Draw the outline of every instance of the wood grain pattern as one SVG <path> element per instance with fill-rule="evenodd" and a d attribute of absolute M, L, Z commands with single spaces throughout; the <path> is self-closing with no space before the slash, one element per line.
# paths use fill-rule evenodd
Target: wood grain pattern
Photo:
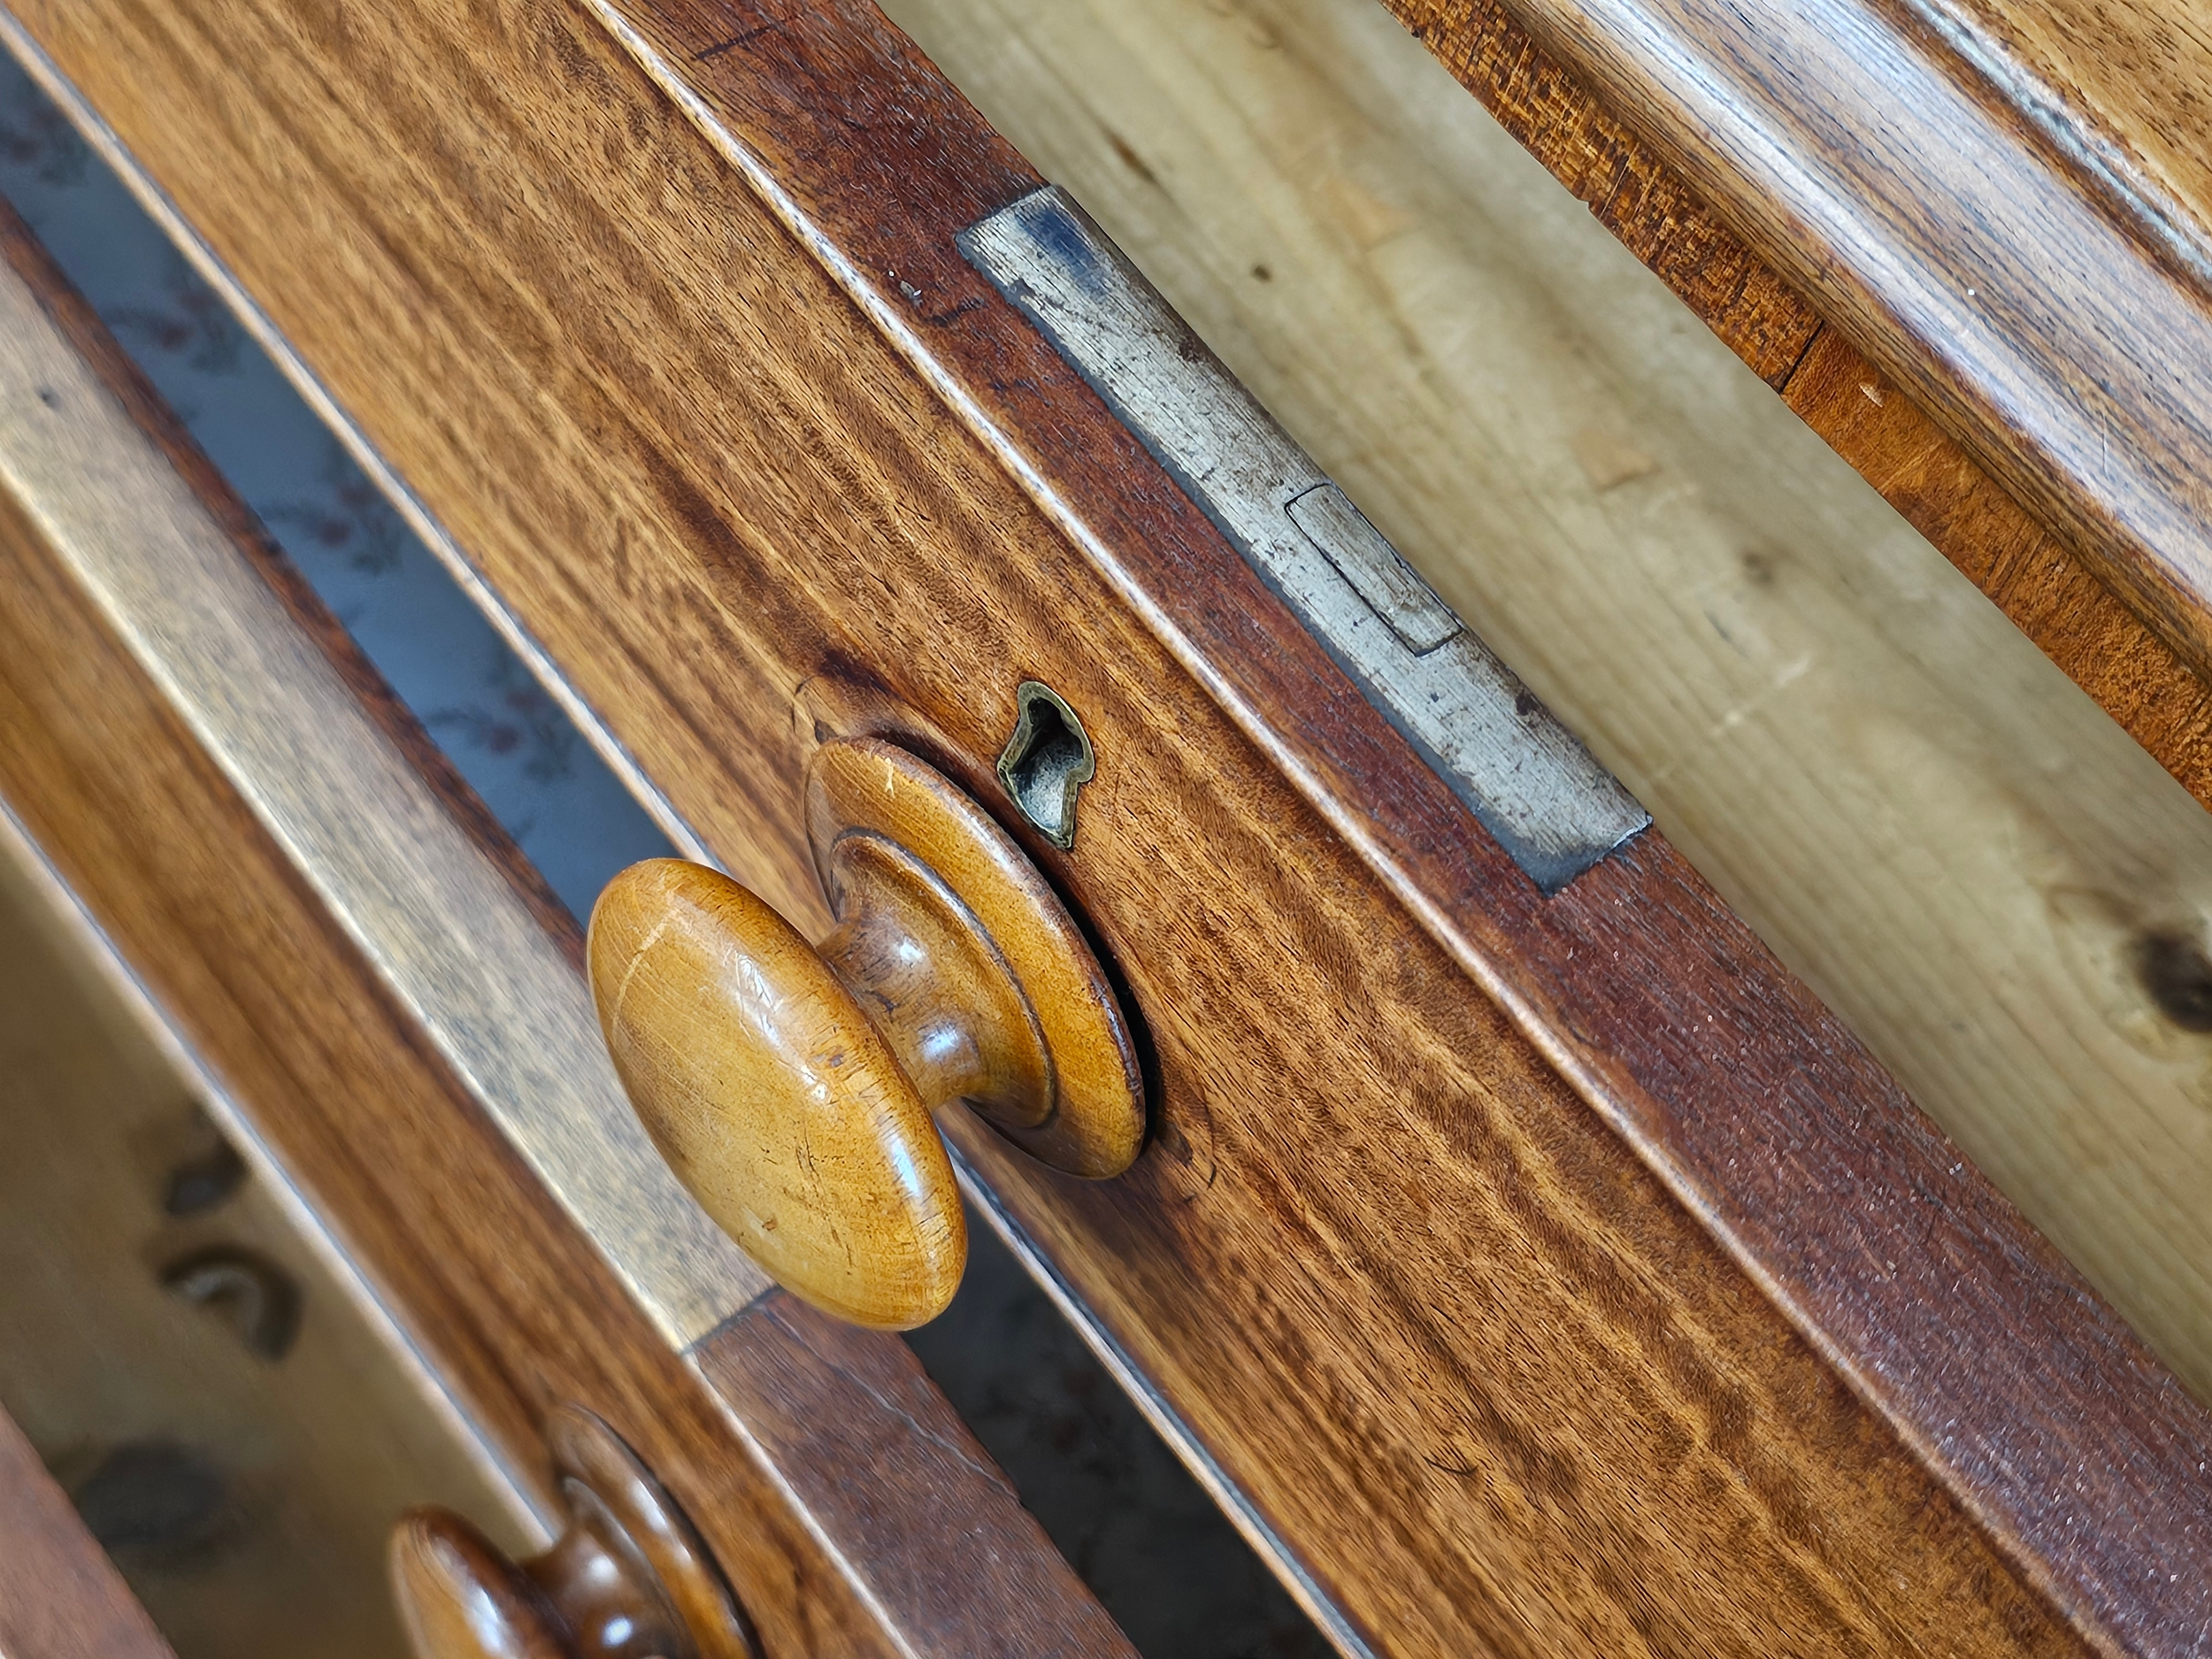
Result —
<path fill-rule="evenodd" d="M 989 1659 L 1134 1658 L 1134 1652 L 1096 1602 L 1073 1586 L 1072 1574 L 902 1342 L 839 1322 L 778 1289 L 694 1350 L 692 1363 L 780 1471 L 795 1502 L 838 1555 L 864 1565 L 871 1587 L 888 1608 L 909 1613 L 910 1638 L 927 1653 Z M 836 1653 L 833 1631 L 796 1652 Z M 942 1528 L 926 1546 L 918 1531 Z"/>
<path fill-rule="evenodd" d="M 1678 172 L 1595 99 L 1557 59 L 1540 50 L 1498 0 L 1386 0 L 1388 8 L 1598 219 L 1671 288 L 1763 379 L 1779 390 L 1787 381 L 1823 327 L 1812 307 L 1717 217 Z"/>
<path fill-rule="evenodd" d="M 2113 594 L 2070 547 L 2034 522 L 1952 438 L 1906 398 L 1886 401 L 1895 385 L 1821 322 L 1809 303 L 1719 219 L 1679 172 L 1599 101 L 1563 62 L 1542 50 L 1499 0 L 1389 0 L 1389 7 L 1486 108 L 1761 376 L 1787 393 L 1792 406 L 2198 799 L 2212 806 L 2212 737 L 2207 734 L 2208 690 L 2188 662 Z M 1874 424 L 1861 384 L 1883 391 L 1886 413 Z"/>
<path fill-rule="evenodd" d="M 541 1187 L 563 1205 L 671 1341 L 681 1346 L 712 1328 L 765 1287 L 756 1270 L 696 1211 L 624 1107 L 619 1083 L 592 1028 L 588 994 L 572 964 L 394 741 L 378 726 L 233 539 L 210 520 L 161 452 L 112 401 L 65 336 L 43 321 L 35 290 L 18 281 L 0 290 L 1 467 L 25 517 L 38 525 L 274 838 L 291 849 L 302 879 L 322 894 L 399 1004 L 457 1074 L 465 1076 Z M 99 488 L 87 488 L 87 457 L 97 457 Z"/>
<path fill-rule="evenodd" d="M 1365 512 L 1647 804 L 1673 843 L 2200 1395 L 2212 1386 L 2212 1218 L 2198 1198 L 2212 1179 L 2202 1100 L 2212 1047 L 2174 996 L 2145 977 L 2150 940 L 2175 940 L 2177 968 L 2195 962 L 2212 908 L 2212 821 L 1532 163 L 1384 12 L 1322 0 L 893 0 L 896 19 L 981 108 L 1167 287 L 1184 319 L 1341 478 Z M 1974 506 L 1923 416 L 1827 334 L 1790 383 L 1831 401 L 1839 438 L 1924 525 Z M 2056 604 L 2079 597 L 2063 587 L 2039 594 L 2051 546 L 1984 480 L 2015 537 L 1983 550 L 1999 580 Z"/>
<path fill-rule="evenodd" d="M 2212 16 L 2200 0 L 2154 5 L 2116 4 L 2112 0 L 2055 0 L 2027 5 L 2014 0 L 1916 0 L 1909 12 L 1949 40 L 2021 121 L 2039 130 L 2088 174 L 2117 211 L 2135 213 L 2202 277 L 2212 259 L 2212 168 L 2201 141 L 2212 123 Z"/>
<path fill-rule="evenodd" d="M 82 1524 L 27 1439 L 4 1412 L 0 1412 L 0 1649 L 14 1659 L 173 1659 L 173 1653 Z"/>
<path fill-rule="evenodd" d="M 2059 541 L 2013 502 L 1903 395 L 1831 329 L 1811 346 L 1785 388 L 1785 401 L 1985 593 L 2199 801 L 2212 805 L 2212 689 L 2158 639 Z"/>
<path fill-rule="evenodd" d="M 866 995 L 761 900 L 716 870 L 672 858 L 633 864 L 611 879 L 593 912 L 589 959 L 603 1033 L 637 1114 L 688 1191 L 777 1282 L 835 1315 L 873 1328 L 903 1330 L 927 1322 L 949 1305 L 966 1263 L 966 1231 L 957 1185 L 930 1112 L 958 1094 L 926 1094 L 895 1033 L 869 1015 Z M 965 1041 L 964 1075 L 983 1081 L 977 1045 Z M 995 988 L 1010 1014 L 1019 1008 L 1002 974 Z M 941 927 L 927 927 L 939 946 L 960 944 Z"/>
<path fill-rule="evenodd" d="M 701 1206 L 781 1286 L 838 1316 L 873 1328 L 910 1330 L 945 1311 L 965 1271 L 966 1235 L 961 1197 L 933 1116 L 964 1102 L 1049 1166 L 1095 1179 L 1119 1175 L 1137 1155 L 1146 1125 L 1137 1062 L 1116 996 L 1072 919 L 1018 847 L 954 785 L 926 764 L 889 744 L 866 740 L 824 745 L 810 766 L 807 803 L 816 864 L 838 926 L 816 946 L 743 887 L 710 867 L 666 857 L 635 864 L 611 879 L 593 909 L 587 956 L 602 1030 L 636 1114 Z"/>
<path fill-rule="evenodd" d="M 1571 8 L 1535 0 L 1513 12 L 1530 35 L 1655 148 L 1754 250 L 1937 420 L 2016 499 L 2033 511 L 2186 664 L 2203 671 L 2211 632 L 2200 460 L 2210 426 L 2193 383 L 2158 366 L 2195 358 L 2212 325 L 2192 246 L 2104 169 L 2084 164 L 2083 121 L 1985 78 L 1986 42 L 1913 12 L 1843 3 L 1754 20 L 1694 0 Z M 1421 10 L 1423 29 L 1454 33 L 1470 14 L 1459 6 Z"/>
<path fill-rule="evenodd" d="M 834 1463 L 833 1446 L 782 1425 L 773 1448 L 751 1433 L 746 1409 L 711 1387 L 700 1367 L 731 1351 L 808 1379 L 819 1361 L 775 1322 L 728 1323 L 688 1356 L 672 1351 L 495 1129 L 480 1099 L 446 1067 L 69 575 L 70 565 L 9 500 L 0 510 L 0 795 L 185 1042 L 227 1091 L 478 1422 L 552 1496 L 541 1425 L 561 1401 L 586 1402 L 645 1458 L 695 1522 L 775 1652 L 1126 1654 L 1127 1647 L 897 1341 L 879 1337 L 849 1348 L 816 1386 L 841 1395 L 837 1436 L 872 1432 L 876 1462 L 852 1469 Z M 122 403 L 155 432 L 219 521 L 250 526 L 127 362 L 18 230 L 5 248 Z M 845 1502 L 866 1509 L 897 1501 L 903 1549 L 868 1555 L 844 1547 L 849 1519 L 795 1509 L 789 1495 L 803 1479 L 842 1481 Z M 292 595 L 321 635 L 337 632 L 296 583 Z M 490 830 L 492 856 L 513 856 Z"/>
<path fill-rule="evenodd" d="M 1036 180 L 880 19 L 863 6 L 350 13 L 342 30 L 272 0 L 237 0 L 195 15 L 78 3 L 27 9 L 27 20 L 722 859 L 788 915 L 811 916 L 796 787 L 813 744 L 836 733 L 897 732 L 983 796 L 1023 678 L 1049 682 L 1079 711 L 1099 754 L 1079 852 L 1030 851 L 1079 900 L 1148 1021 L 1163 1105 L 1156 1150 L 1119 1182 L 1083 1187 L 1037 1175 L 956 1130 L 1101 1330 L 1148 1379 L 1344 1643 L 1397 1652 L 1906 1650 L 2181 1649 L 2204 1620 L 2203 1414 L 1655 836 L 1544 902 L 1048 351 L 956 258 L 950 234 Z M 1003 469 L 1017 456 L 1051 488 L 1026 495 Z"/>

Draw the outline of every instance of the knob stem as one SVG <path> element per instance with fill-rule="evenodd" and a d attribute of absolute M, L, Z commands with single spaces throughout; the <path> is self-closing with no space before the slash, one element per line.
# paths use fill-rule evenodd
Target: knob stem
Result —
<path fill-rule="evenodd" d="M 587 948 L 594 996 L 611 1058 L 641 1122 L 687 1191 L 777 1282 L 838 1317 L 878 1328 L 909 1329 L 949 1304 L 965 1262 L 966 1219 L 939 1113 L 963 1099 L 1010 1140 L 1054 1168 L 1092 1179 L 1119 1174 L 1139 1153 L 1145 1119 L 1135 1048 L 1113 987 L 1072 916 L 1024 853 L 972 800 L 919 758 L 876 738 L 828 741 L 810 764 L 806 794 L 809 842 L 836 926 L 816 947 L 759 897 L 721 872 L 673 859 L 648 860 L 617 875 L 595 906 Z"/>
<path fill-rule="evenodd" d="M 1036 1017 L 1012 972 L 976 918 L 937 877 L 909 852 L 879 835 L 857 832 L 841 836 L 829 850 L 825 878 L 841 923 L 816 949 L 887 1044 L 919 1096 L 933 1113 L 966 1098 L 996 1123 L 1022 1127 L 1041 1121 L 1051 1102 L 1051 1076 Z"/>

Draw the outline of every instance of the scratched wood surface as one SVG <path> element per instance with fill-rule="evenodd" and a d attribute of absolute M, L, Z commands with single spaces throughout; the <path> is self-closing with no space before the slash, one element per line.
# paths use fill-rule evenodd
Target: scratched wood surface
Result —
<path fill-rule="evenodd" d="M 2207 1586 L 2177 1570 L 2212 1542 L 2193 1470 L 2208 1437 L 2200 1410 L 1657 837 L 1543 901 L 1133 444 L 950 248 L 951 232 L 1036 181 L 869 7 L 391 10 L 334 24 L 278 0 L 236 0 L 187 16 L 119 4 L 27 8 L 33 28 L 669 798 L 733 871 L 818 931 L 796 805 L 805 755 L 826 733 L 880 730 L 919 747 L 985 799 L 1020 678 L 1052 682 L 1080 711 L 1101 754 L 1073 855 L 1029 846 L 1088 913 L 1147 1023 L 1162 1112 L 1151 1152 L 1118 1183 L 1073 1187 L 954 1127 L 1000 1202 L 1345 1643 L 1398 1653 L 2070 1649 L 2091 1639 L 2154 1651 L 2200 1626 Z M 1053 484 L 1048 519 L 991 447 L 1017 449 Z M 836 245 L 838 283 L 789 230 Z"/>
<path fill-rule="evenodd" d="M 2212 904 L 2212 820 L 1665 293 L 1379 9 L 1331 0 L 894 0 L 888 12 L 1047 174 L 1071 187 L 1216 349 L 1458 609 L 1595 748 L 1737 910 L 1871 1047 L 1909 1090 L 2204 1396 L 2212 1380 L 2212 1038 L 2190 1007 Z M 1924 418 L 1829 334 L 1772 377 L 1834 405 L 1833 436 L 1891 467 L 1891 489 L 1960 500 L 1956 474 L 1909 465 Z"/>
<path fill-rule="evenodd" d="M 2212 10 L 2199 0 L 2138 4 L 2119 0 L 1931 0 L 1923 14 L 1964 44 L 2012 103 L 2032 111 L 2044 129 L 2079 145 L 2111 196 L 2132 198 L 2139 210 L 2201 258 L 2212 256 L 2212 157 L 2203 142 L 2212 128 Z"/>
<path fill-rule="evenodd" d="M 575 1401 L 605 1417 L 685 1506 L 775 1652 L 972 1655 L 1049 1652 L 1126 1656 L 1127 1646 L 899 1341 L 860 1338 L 827 1356 L 771 1304 L 746 1310 L 685 1353 L 673 1352 L 505 1142 L 465 1082 L 442 1064 L 391 995 L 73 577 L 71 562 L 8 491 L 0 497 L 0 799 L 335 1237 L 451 1393 L 552 1514 L 541 1423 L 555 1405 Z M 288 596 L 303 633 L 333 651 L 394 739 L 432 770 L 453 806 L 526 887 L 529 872 L 374 677 L 12 216 L 0 216 L 0 249 L 222 527 Z M 782 1368 L 826 1402 L 822 1420 L 797 1425 L 719 1390 L 708 1374 L 714 1368 Z M 580 974 L 580 940 L 565 911 L 544 910 L 544 926 L 563 930 Z M 88 457 L 88 479 L 133 464 L 133 455 Z M 905 1517 L 894 1549 L 882 1534 L 886 1511 Z M 865 1462 L 841 1463 L 838 1448 L 864 1440 Z"/>

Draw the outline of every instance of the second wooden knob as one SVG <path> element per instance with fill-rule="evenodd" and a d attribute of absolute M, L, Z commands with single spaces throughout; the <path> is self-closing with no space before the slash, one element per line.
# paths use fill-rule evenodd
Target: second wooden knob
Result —
<path fill-rule="evenodd" d="M 1079 930 L 1018 847 L 949 780 L 906 751 L 873 739 L 826 744 L 809 770 L 807 813 L 816 866 L 839 924 L 818 949 L 748 889 L 707 867 L 671 859 L 647 861 L 618 875 L 594 908 L 589 972 L 609 1051 L 641 1121 L 687 1189 L 779 1283 L 833 1313 L 865 1325 L 905 1329 L 934 1317 L 952 1297 L 965 1263 L 965 1231 L 956 1184 L 933 1114 L 964 1099 L 1008 1136 L 1051 1165 L 1094 1179 L 1118 1174 L 1135 1157 L 1144 1129 L 1141 1084 L 1120 1007 Z"/>

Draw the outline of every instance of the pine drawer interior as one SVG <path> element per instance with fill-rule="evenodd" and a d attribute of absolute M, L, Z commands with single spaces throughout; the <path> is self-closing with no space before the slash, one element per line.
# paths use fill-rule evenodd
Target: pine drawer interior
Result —
<path fill-rule="evenodd" d="M 1370 0 L 885 0 L 887 12 L 1047 177 L 1064 186 L 1438 592 L 1589 745 L 1753 927 L 1858 1033 L 1941 1127 L 2119 1309 L 2201 1400 L 2212 1392 L 2212 818 L 1530 156 L 1384 8 Z"/>

